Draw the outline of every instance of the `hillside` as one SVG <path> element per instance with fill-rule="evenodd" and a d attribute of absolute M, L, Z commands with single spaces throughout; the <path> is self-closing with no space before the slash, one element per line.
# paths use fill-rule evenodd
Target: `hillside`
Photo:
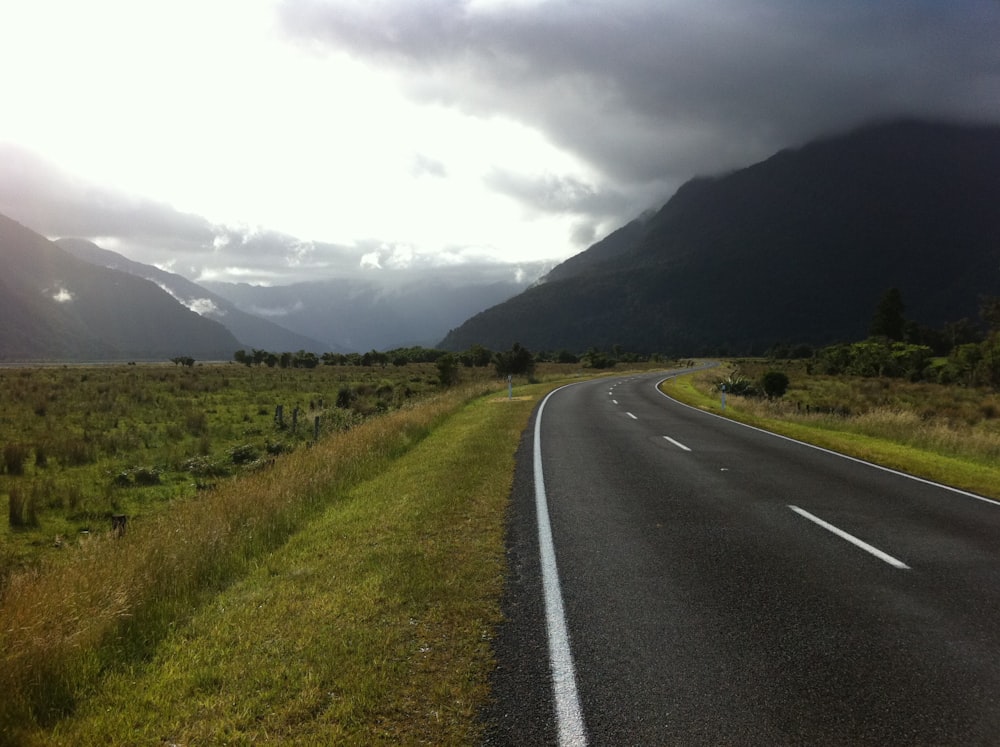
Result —
<path fill-rule="evenodd" d="M 975 315 L 980 295 L 1000 295 L 1000 212 L 995 207 L 1000 188 L 1000 128 L 894 121 L 778 153 L 762 162 L 724 176 L 695 179 L 683 185 L 661 210 L 637 227 L 634 223 L 551 271 L 544 282 L 505 302 L 476 315 L 446 335 L 440 346 L 460 351 L 476 343 L 503 350 L 516 341 L 532 349 L 606 349 L 617 343 L 630 350 L 683 355 L 760 352 L 779 340 L 820 344 L 863 337 L 878 299 L 890 286 L 901 289 L 909 318 L 933 326 Z"/>
<path fill-rule="evenodd" d="M 345 277 L 279 286 L 260 286 L 219 282 L 205 283 L 206 287 L 244 311 L 278 321 L 283 326 L 300 334 L 321 340 L 332 351 L 363 352 L 373 349 L 384 350 L 415 345 L 433 346 L 447 331 L 474 313 L 510 298 L 524 289 L 529 281 L 517 281 L 513 268 L 473 270 L 460 266 L 398 272 L 390 279 L 383 278 L 381 273 L 370 279 L 362 277 Z"/>
<path fill-rule="evenodd" d="M 78 258 L 100 266 L 122 271 L 152 281 L 186 307 L 222 324 L 233 334 L 244 348 L 256 348 L 271 351 L 290 351 L 304 350 L 319 353 L 329 350 L 327 345 L 313 338 L 299 334 L 268 320 L 246 313 L 224 298 L 180 275 L 128 259 L 120 254 L 102 248 L 88 240 L 72 238 L 62 238 L 53 243 Z"/>
<path fill-rule="evenodd" d="M 94 265 L 76 258 L 42 236 L 0 214 L 0 256 L 4 269 L 0 279 L 0 360 L 100 360 L 155 359 L 189 356 L 199 359 L 229 359 L 240 344 L 225 327 L 186 308 L 152 282 L 128 274 Z"/>

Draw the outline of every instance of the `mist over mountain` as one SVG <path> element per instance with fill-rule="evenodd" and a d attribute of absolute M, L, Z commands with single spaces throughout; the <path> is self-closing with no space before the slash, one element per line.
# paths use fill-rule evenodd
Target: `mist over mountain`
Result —
<path fill-rule="evenodd" d="M 241 347 L 262 349 L 270 351 L 292 351 L 305 350 L 318 353 L 326 352 L 329 348 L 325 343 L 287 329 L 271 321 L 242 311 L 229 301 L 184 277 L 149 265 L 133 261 L 116 252 L 104 249 L 89 240 L 73 238 L 63 238 L 55 241 L 56 245 L 82 260 L 105 267 L 122 271 L 152 281 L 186 307 L 207 318 L 216 320 L 230 330 L 239 342 Z"/>
<path fill-rule="evenodd" d="M 581 351 L 593 346 L 607 350 L 616 343 L 631 351 L 686 355 L 705 353 L 758 353 L 777 342 L 827 343 L 864 337 L 876 303 L 887 288 L 899 288 L 907 306 L 907 317 L 929 326 L 975 317 L 981 295 L 1000 295 L 1000 127 L 902 121 L 878 124 L 781 152 L 764 161 L 726 175 L 689 180 L 652 218 L 635 221 L 550 272 L 543 282 L 506 302 L 475 315 L 444 337 L 440 347 L 461 351 L 476 343 L 503 350 L 516 341 L 532 349 Z"/>
<path fill-rule="evenodd" d="M 131 260 L 85 239 L 65 238 L 53 242 L 10 219 L 0 216 L 0 256 L 6 268 L 0 280 L 0 312 L 4 321 L 0 334 L 0 360 L 94 360 L 155 359 L 188 356 L 200 359 L 230 360 L 235 350 L 256 348 L 271 351 L 350 352 L 434 344 L 448 329 L 475 312 L 514 296 L 540 274 L 542 265 L 526 264 L 526 270 L 499 264 L 375 272 L 372 279 L 352 277 L 272 287 L 216 283 L 209 289 L 177 274 Z"/>
<path fill-rule="evenodd" d="M 433 346 L 448 330 L 477 312 L 508 299 L 528 287 L 537 268 L 528 266 L 528 275 L 515 274 L 515 267 L 499 265 L 495 267 L 446 267 L 420 272 L 380 272 L 374 279 L 342 278 L 279 286 L 269 286 L 208 282 L 204 286 L 246 312 L 272 320 L 293 331 L 320 340 L 333 351 L 360 352 L 418 345 Z"/>
<path fill-rule="evenodd" d="M 187 356 L 203 359 L 228 359 L 239 344 L 231 332 L 218 322 L 201 316 L 177 302 L 172 296 L 152 282 L 121 271 L 104 268 L 76 258 L 52 242 L 7 217 L 0 215 L 0 258 L 4 269 L 0 279 L 0 360 L 96 360 L 159 359 Z"/>

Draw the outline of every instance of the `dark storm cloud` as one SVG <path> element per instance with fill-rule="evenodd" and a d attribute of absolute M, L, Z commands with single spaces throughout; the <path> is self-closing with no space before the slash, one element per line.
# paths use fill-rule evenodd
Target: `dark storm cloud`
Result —
<path fill-rule="evenodd" d="M 626 191 L 673 188 L 688 177 L 746 165 L 777 150 L 870 121 L 905 116 L 997 121 L 1000 115 L 1000 4 L 993 0 L 913 0 L 818 2 L 799 0 L 696 2 L 633 0 L 582 3 L 563 0 L 525 4 L 482 5 L 464 0 L 389 0 L 375 4 L 286 0 L 281 15 L 290 34 L 383 66 L 395 67 L 413 98 L 445 103 L 479 115 L 501 113 L 542 129 L 553 142 L 580 155 Z"/>
<path fill-rule="evenodd" d="M 602 191 L 576 178 L 551 175 L 529 176 L 501 169 L 495 169 L 484 176 L 484 181 L 491 189 L 514 198 L 530 207 L 552 213 L 579 213 L 602 216 L 617 214 L 630 203 L 624 196 L 612 191 Z"/>

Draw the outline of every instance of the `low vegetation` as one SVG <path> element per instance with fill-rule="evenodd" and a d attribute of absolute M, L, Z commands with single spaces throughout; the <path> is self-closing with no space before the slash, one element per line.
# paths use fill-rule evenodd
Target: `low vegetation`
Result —
<path fill-rule="evenodd" d="M 723 406 L 723 389 L 725 385 L 725 415 L 739 420 L 984 495 L 1000 498 L 1000 393 L 991 388 L 948 385 L 890 377 L 831 375 L 817 372 L 812 360 L 785 360 L 744 359 L 667 382 L 663 389 L 680 400 L 721 413 Z M 774 382 L 778 372 L 788 381 L 784 395 L 766 396 L 767 381 Z"/>
<path fill-rule="evenodd" d="M 490 632 L 496 620 L 503 575 L 503 520 L 515 449 L 537 394 L 552 385 L 517 382 L 518 396 L 508 398 L 507 383 L 490 371 L 462 371 L 458 384 L 445 388 L 428 367 L 398 367 L 399 377 L 429 376 L 424 392 L 364 417 L 353 409 L 342 427 L 311 433 L 266 457 L 261 445 L 283 430 L 258 401 L 273 402 L 278 377 L 304 398 L 322 395 L 327 409 L 336 379 L 317 391 L 319 369 L 289 370 L 235 366 L 35 369 L 41 380 L 70 376 L 139 402 L 148 398 L 176 417 L 184 416 L 165 389 L 202 391 L 205 403 L 233 398 L 198 426 L 215 435 L 213 417 L 224 411 L 251 414 L 252 439 L 243 431 L 204 458 L 226 466 L 203 490 L 194 485 L 157 495 L 177 479 L 165 461 L 118 455 L 114 464 L 100 445 L 74 468 L 60 451 L 38 465 L 34 439 L 22 439 L 28 448 L 11 450 L 3 481 L 10 496 L 43 471 L 66 468 L 61 485 L 96 475 L 110 496 L 123 491 L 136 497 L 125 527 L 113 531 L 111 521 L 56 538 L 50 528 L 81 520 L 62 506 L 46 504 L 32 526 L 22 505 L 23 526 L 8 526 L 4 542 L 38 539 L 5 567 L 0 612 L 0 743 L 32 744 L 282 742 L 469 743 L 485 690 Z M 66 393 L 49 402 L 45 417 L 96 417 L 91 397 Z M 137 372 L 165 386 L 142 397 L 126 385 Z M 564 376 L 580 366 L 538 365 L 534 379 Z M 138 414 L 123 407 L 117 417 L 141 424 Z M 96 428 L 88 443 L 103 444 Z M 154 440 L 147 449 L 172 448 Z M 23 370 L 1 372 L 17 379 Z"/>
<path fill-rule="evenodd" d="M 111 526 L 113 516 L 128 516 L 130 522 L 159 512 L 172 501 L 201 494 L 236 476 L 268 468 L 277 456 L 300 449 L 325 436 L 353 428 L 372 416 L 394 411 L 442 388 L 434 363 L 411 363 L 400 366 L 323 366 L 307 370 L 232 365 L 153 365 L 59 366 L 0 369 L 0 501 L 7 497 L 7 528 L 0 535 L 0 589 L 6 574 L 83 537 L 101 533 Z M 492 380 L 490 369 L 463 369 L 460 381 Z"/>
<path fill-rule="evenodd" d="M 516 396 L 510 397 L 499 367 L 475 367 L 462 356 L 441 354 L 432 361 L 356 366 L 347 361 L 318 366 L 200 365 L 0 369 L 4 394 L 0 488 L 9 498 L 0 604 L 0 744 L 385 743 L 469 744 L 477 740 L 476 712 L 487 695 L 491 631 L 498 618 L 503 576 L 503 523 L 516 445 L 537 398 L 567 377 L 626 357 L 619 351 L 560 364 L 538 360 L 517 347 L 493 361 L 516 366 Z M 1000 497 L 1000 396 L 994 390 L 885 377 L 821 374 L 810 360 L 746 359 L 667 382 L 670 393 L 705 409 L 722 410 L 732 417 L 980 493 Z"/>
<path fill-rule="evenodd" d="M 0 741 L 37 738 L 51 728 L 68 730 L 65 743 L 82 744 L 113 733 L 106 713 L 88 727 L 66 719 L 105 687 L 136 697 L 131 678 L 157 671 L 156 656 L 190 650 L 190 640 L 220 609 L 238 609 L 253 617 L 228 630 L 243 641 L 210 643 L 188 686 L 214 691 L 227 670 L 248 699 L 264 697 L 256 688 L 272 663 L 248 658 L 239 673 L 221 666 L 232 661 L 230 645 L 249 646 L 255 635 L 275 637 L 259 641 L 261 657 L 286 645 L 298 650 L 308 638 L 318 648 L 309 659 L 337 681 L 313 681 L 309 670 L 296 675 L 293 698 L 317 698 L 332 710 L 324 716 L 326 730 L 346 719 L 345 729 L 379 729 L 382 721 L 364 716 L 375 707 L 409 713 L 403 703 L 380 698 L 387 674 L 403 665 L 441 667 L 425 676 L 426 692 L 408 692 L 409 698 L 436 698 L 448 708 L 446 674 L 468 688 L 466 669 L 449 675 L 432 650 L 469 659 L 470 653 L 450 654 L 449 637 L 468 624 L 462 644 L 484 655 L 492 612 L 477 612 L 469 624 L 470 604 L 497 604 L 502 576 L 502 520 L 515 446 L 532 404 L 529 400 L 480 400 L 474 411 L 443 426 L 434 441 L 408 462 L 399 460 L 474 398 L 501 386 L 494 380 L 452 387 L 391 412 L 324 436 L 312 446 L 275 458 L 271 466 L 218 482 L 214 489 L 172 499 L 166 509 L 131 520 L 123 537 L 104 530 L 73 538 L 58 551 L 8 575 L 0 604 Z M 164 700 L 173 718 L 190 718 L 174 741 L 202 738 L 212 742 L 230 740 L 234 712 L 218 713 L 219 722 L 210 726 L 198 712 L 183 716 Z M 260 722 L 270 706 L 239 728 L 255 730 L 253 739 L 262 739 L 292 716 L 286 711 Z M 127 703 L 120 741 L 155 739 L 128 735 L 137 711 L 157 705 L 145 700 Z M 262 605 L 234 601 L 245 594 L 265 596 L 270 629 L 262 627 Z M 280 677 L 271 683 L 274 697 L 291 697 Z M 419 640 L 405 664 L 397 648 Z M 315 709 L 317 704 L 298 702 L 280 708 Z M 370 661 L 367 647 L 389 647 Z M 297 659 L 283 662 L 287 668 L 303 665 Z M 477 699 L 466 694 L 466 710 Z M 185 697 L 167 686 L 171 698 Z M 343 670 L 343 656 L 355 662 Z M 288 620 L 297 621 L 289 637 Z"/>

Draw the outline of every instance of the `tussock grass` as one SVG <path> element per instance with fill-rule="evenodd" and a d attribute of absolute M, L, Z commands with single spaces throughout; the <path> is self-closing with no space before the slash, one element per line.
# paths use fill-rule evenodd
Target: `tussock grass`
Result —
<path fill-rule="evenodd" d="M 91 693 L 104 673 L 144 666 L 165 638 L 187 622 L 199 607 L 247 572 L 347 489 L 376 475 L 426 436 L 434 426 L 484 389 L 477 388 L 451 391 L 372 420 L 356 428 L 327 437 L 314 446 L 276 459 L 271 467 L 248 477 L 223 482 L 209 494 L 176 502 L 169 512 L 130 524 L 124 537 L 95 536 L 35 568 L 10 575 L 0 601 L 0 732 L 0 741 L 14 742 L 33 730 L 57 724 Z"/>

